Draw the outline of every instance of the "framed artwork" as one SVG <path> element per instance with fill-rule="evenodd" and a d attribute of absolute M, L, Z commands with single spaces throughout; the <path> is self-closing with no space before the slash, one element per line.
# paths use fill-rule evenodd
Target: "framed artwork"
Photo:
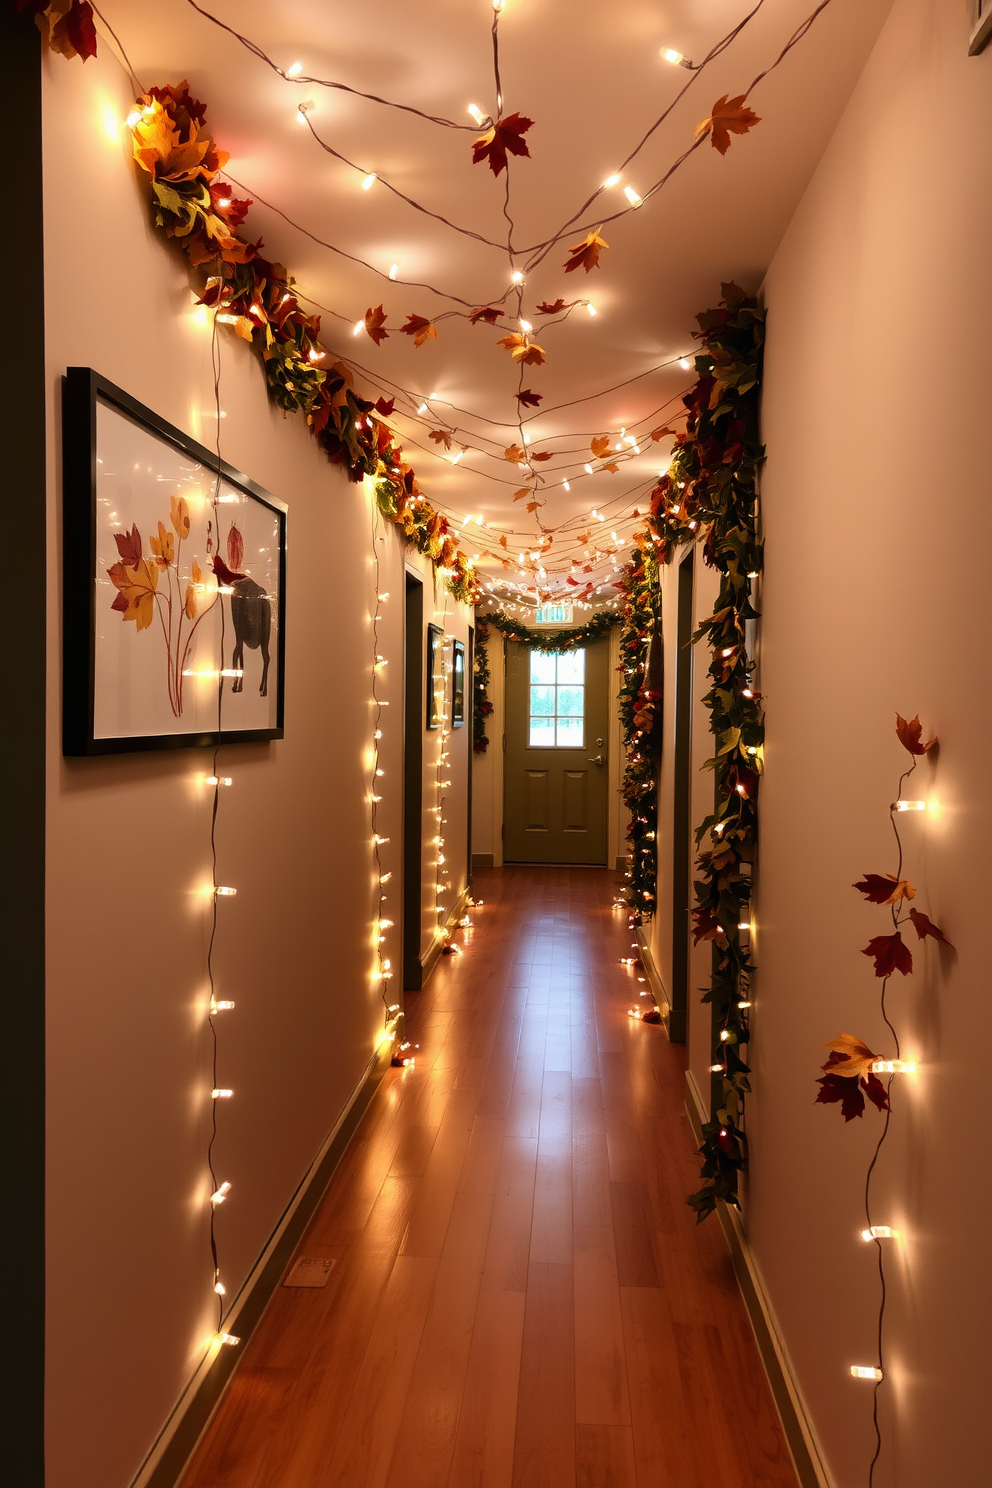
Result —
<path fill-rule="evenodd" d="M 444 665 L 445 635 L 444 631 L 434 623 L 429 623 L 427 629 L 426 700 L 427 706 L 426 726 L 430 730 L 442 727 L 445 720 L 446 682 Z"/>
<path fill-rule="evenodd" d="M 63 753 L 77 756 L 283 738 L 285 630 L 286 506 L 91 369 L 71 367 L 63 381 L 63 568 L 64 606 Z"/>
<path fill-rule="evenodd" d="M 466 721 L 465 704 L 466 666 L 466 648 L 464 643 L 454 639 L 453 644 L 452 671 L 452 726 L 456 728 L 464 725 Z"/>

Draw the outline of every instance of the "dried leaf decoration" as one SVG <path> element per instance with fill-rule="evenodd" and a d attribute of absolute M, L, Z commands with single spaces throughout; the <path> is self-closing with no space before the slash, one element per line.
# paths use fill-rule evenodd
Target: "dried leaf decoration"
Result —
<path fill-rule="evenodd" d="M 438 334 L 436 326 L 429 319 L 416 315 L 408 315 L 406 324 L 400 328 L 402 333 L 413 337 L 415 346 L 419 347 L 429 340 L 436 340 Z"/>
<path fill-rule="evenodd" d="M 528 513 L 533 513 L 542 507 L 544 503 L 537 500 L 531 500 L 526 505 L 526 509 Z"/>
<path fill-rule="evenodd" d="M 900 880 L 891 875 L 866 874 L 864 879 L 853 885 L 870 902 L 876 904 L 891 904 L 915 897 L 916 889 L 906 880 Z"/>
<path fill-rule="evenodd" d="M 158 582 L 158 565 L 143 559 L 140 533 L 135 525 L 128 534 L 115 534 L 116 544 L 122 559 L 106 571 L 118 592 L 111 607 L 122 615 L 124 622 L 134 622 L 138 631 L 151 627 L 155 613 L 155 598 Z"/>
<path fill-rule="evenodd" d="M 474 308 L 469 316 L 471 324 L 485 323 L 491 325 L 496 325 L 503 313 L 498 308 L 490 306 Z"/>
<path fill-rule="evenodd" d="M 936 736 L 925 742 L 921 742 L 922 728 L 919 715 L 908 721 L 896 713 L 896 730 L 898 738 L 908 752 L 915 756 L 922 756 L 928 753 L 937 743 Z"/>
<path fill-rule="evenodd" d="M 429 438 L 439 446 L 443 444 L 445 450 L 450 450 L 452 443 L 452 435 L 449 431 L 442 429 L 429 431 Z"/>
<path fill-rule="evenodd" d="M 602 466 L 601 468 L 604 472 L 611 473 L 618 473 L 619 467 L 616 462 L 610 461 Z"/>
<path fill-rule="evenodd" d="M 142 539 L 135 523 L 129 532 L 114 535 L 120 557 L 127 566 L 135 567 L 142 561 Z"/>
<path fill-rule="evenodd" d="M 393 414 L 395 403 L 394 398 L 386 399 L 380 396 L 376 401 L 374 408 L 383 418 L 389 417 Z"/>
<path fill-rule="evenodd" d="M 522 389 L 516 396 L 519 403 L 524 406 L 532 407 L 536 407 L 541 403 L 543 396 L 529 389 Z"/>
<path fill-rule="evenodd" d="M 832 1051 L 822 1068 L 825 1072 L 818 1082 L 821 1088 L 816 1098 L 817 1103 L 840 1103 L 845 1122 L 863 1115 L 866 1095 L 881 1112 L 887 1110 L 889 1104 L 885 1087 L 871 1071 L 871 1065 L 878 1057 L 868 1046 L 851 1034 L 842 1034 L 826 1045 Z"/>
<path fill-rule="evenodd" d="M 473 143 L 473 164 L 487 160 L 493 173 L 497 177 L 506 168 L 508 152 L 518 156 L 529 157 L 529 149 L 522 137 L 533 125 L 533 120 L 515 113 L 499 121 Z"/>
<path fill-rule="evenodd" d="M 32 0 L 15 0 L 18 10 L 31 9 L 35 14 L 36 24 L 50 47 L 68 60 L 78 56 L 84 61 L 98 53 L 92 6 L 85 0 Z"/>
<path fill-rule="evenodd" d="M 874 960 L 876 977 L 883 978 L 889 977 L 897 970 L 904 976 L 910 974 L 913 966 L 912 955 L 902 938 L 898 929 L 894 934 L 886 936 L 876 936 L 871 939 L 867 947 L 863 948 L 862 953 Z"/>
<path fill-rule="evenodd" d="M 604 458 L 610 449 L 611 445 L 610 435 L 592 437 L 590 444 L 590 448 L 594 458 L 599 459 Z"/>
<path fill-rule="evenodd" d="M 517 489 L 512 498 L 513 502 L 519 501 L 531 495 L 531 487 Z"/>
<path fill-rule="evenodd" d="M 696 140 L 709 133 L 712 146 L 724 156 L 731 145 L 731 134 L 744 135 L 762 119 L 745 105 L 746 93 L 731 99 L 725 94 L 714 104 L 711 115 L 700 122 L 695 132 Z"/>
<path fill-rule="evenodd" d="M 530 454 L 530 458 L 532 462 L 545 462 L 553 458 L 553 452 L 539 452 Z"/>
<path fill-rule="evenodd" d="M 599 236 L 598 230 L 592 230 L 583 241 L 570 247 L 568 251 L 571 256 L 564 266 L 565 272 L 572 272 L 581 267 L 588 273 L 593 268 L 599 266 L 600 250 L 609 247 L 608 243 Z"/>
<path fill-rule="evenodd" d="M 566 303 L 562 298 L 558 298 L 553 302 L 543 301 L 537 305 L 535 313 L 545 316 L 557 314 L 566 308 Z"/>
<path fill-rule="evenodd" d="M 526 452 L 524 448 L 514 443 L 504 449 L 503 456 L 504 460 L 520 464 L 526 459 Z"/>
<path fill-rule="evenodd" d="M 545 363 L 546 357 L 545 350 L 535 343 L 530 342 L 525 335 L 518 333 L 512 333 L 501 339 L 498 344 L 511 352 L 513 359 L 528 364 L 539 365 Z"/>
<path fill-rule="evenodd" d="M 664 426 L 652 431 L 650 437 L 654 443 L 667 436 L 677 436 L 677 431 L 667 426 Z"/>
<path fill-rule="evenodd" d="M 910 909 L 909 914 L 910 918 L 919 938 L 922 940 L 929 936 L 940 942 L 952 946 L 947 938 L 936 924 L 924 913 L 915 909 Z"/>
<path fill-rule="evenodd" d="M 365 331 L 378 347 L 383 340 L 388 338 L 389 333 L 384 328 L 386 317 L 382 303 L 377 307 L 367 309 L 364 318 Z"/>
<path fill-rule="evenodd" d="M 187 499 L 177 494 L 172 496 L 170 503 L 170 519 L 177 536 L 182 540 L 189 537 L 190 530 L 190 519 L 189 508 Z"/>

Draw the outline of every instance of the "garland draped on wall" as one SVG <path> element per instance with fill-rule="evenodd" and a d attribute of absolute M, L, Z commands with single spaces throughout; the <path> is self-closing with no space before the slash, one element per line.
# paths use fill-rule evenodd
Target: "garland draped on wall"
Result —
<path fill-rule="evenodd" d="M 702 538 L 704 561 L 720 573 L 720 588 L 713 612 L 694 633 L 693 643 L 705 638 L 711 650 L 710 686 L 704 698 L 716 747 L 706 767 L 714 771 L 715 808 L 696 829 L 697 846 L 709 838 L 696 860 L 694 942 L 711 941 L 713 951 L 710 986 L 703 999 L 714 1007 L 713 1072 L 720 1076 L 720 1100 L 714 1119 L 704 1124 L 701 1149 L 703 1184 L 689 1200 L 700 1220 L 713 1212 L 719 1199 L 738 1207 L 738 1179 L 747 1157 L 741 1100 L 750 1087 L 742 1047 L 747 1044 L 751 976 L 749 908 L 757 843 L 757 802 L 764 734 L 760 694 L 751 687 L 754 663 L 747 646 L 746 624 L 757 619 L 751 593 L 764 561 L 757 526 L 757 477 L 763 453 L 759 437 L 759 391 L 764 325 L 759 303 L 734 284 L 724 284 L 721 305 L 698 316 L 701 351 L 695 358 L 697 382 L 684 399 L 688 414 L 685 431 L 677 435 L 670 467 L 651 492 L 649 517 L 633 562 L 624 569 L 623 586 L 628 601 L 621 645 L 633 666 L 625 700 L 629 775 L 634 789 L 649 777 L 656 790 L 655 767 L 644 755 L 641 736 L 648 721 L 643 675 L 638 673 L 644 613 L 656 601 L 644 599 L 643 591 L 658 588 L 650 566 L 670 562 L 679 546 Z M 654 907 L 645 886 L 657 876 L 656 831 L 639 804 L 629 832 L 631 871 L 627 899 L 635 917 L 645 917 Z"/>
<path fill-rule="evenodd" d="M 648 687 L 649 648 L 654 640 L 661 641 L 661 596 L 657 556 L 652 543 L 645 539 L 622 572 L 620 584 L 625 599 L 620 640 L 620 671 L 619 712 L 627 758 L 620 791 L 630 814 L 627 836 L 628 864 L 621 902 L 629 907 L 632 926 L 654 914 L 657 880 L 658 760 L 662 692 Z"/>
<path fill-rule="evenodd" d="M 608 633 L 620 618 L 613 612 L 601 610 L 584 625 L 553 630 L 531 628 L 498 612 L 488 613 L 481 618 L 484 623 L 497 629 L 508 639 L 517 641 L 545 652 L 563 653 L 599 639 Z"/>

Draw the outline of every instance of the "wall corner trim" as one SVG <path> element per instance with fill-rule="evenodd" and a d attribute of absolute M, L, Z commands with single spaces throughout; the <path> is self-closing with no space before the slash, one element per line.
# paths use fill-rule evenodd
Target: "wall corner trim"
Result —
<path fill-rule="evenodd" d="M 739 1288 L 745 1305 L 802 1488 L 837 1488 L 828 1468 L 811 1419 L 739 1213 L 721 1202 L 718 1206 L 719 1217 L 727 1242 Z"/>
<path fill-rule="evenodd" d="M 176 1488 L 242 1360 L 246 1344 L 261 1319 L 368 1106 L 390 1063 L 393 1045 L 386 1040 L 378 1046 L 346 1106 L 309 1167 L 225 1319 L 225 1325 L 242 1339 L 237 1349 L 222 1348 L 217 1353 L 208 1353 L 186 1386 L 129 1488 Z"/>

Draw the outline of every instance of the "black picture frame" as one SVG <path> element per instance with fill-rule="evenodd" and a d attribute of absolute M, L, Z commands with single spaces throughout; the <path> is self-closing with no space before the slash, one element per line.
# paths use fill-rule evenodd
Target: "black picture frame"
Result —
<path fill-rule="evenodd" d="M 446 691 L 444 672 L 444 648 L 445 634 L 442 628 L 432 623 L 427 624 L 426 661 L 425 675 L 426 685 L 426 726 L 428 730 L 435 730 L 443 726 Z"/>
<path fill-rule="evenodd" d="M 89 367 L 69 367 L 63 380 L 62 415 L 63 451 L 63 755 L 78 757 L 272 740 L 284 738 L 285 666 L 286 505 L 219 457 Z M 265 678 L 274 658 L 275 721 L 271 726 L 229 727 L 211 728 L 172 732 L 107 735 L 95 731 L 97 656 L 98 477 L 99 465 L 97 413 L 103 403 L 169 449 L 171 456 L 178 452 L 245 497 L 260 504 L 275 516 L 279 550 L 275 565 L 278 579 L 272 656 L 267 644 L 273 625 L 271 598 L 252 581 L 254 593 L 263 595 L 267 618 L 262 626 Z M 232 630 L 239 644 L 243 638 L 232 620 Z M 244 644 L 253 656 L 251 639 Z"/>
<path fill-rule="evenodd" d="M 451 722 L 453 728 L 460 728 L 466 724 L 466 645 L 456 638 L 453 642 L 452 661 L 452 685 Z"/>

